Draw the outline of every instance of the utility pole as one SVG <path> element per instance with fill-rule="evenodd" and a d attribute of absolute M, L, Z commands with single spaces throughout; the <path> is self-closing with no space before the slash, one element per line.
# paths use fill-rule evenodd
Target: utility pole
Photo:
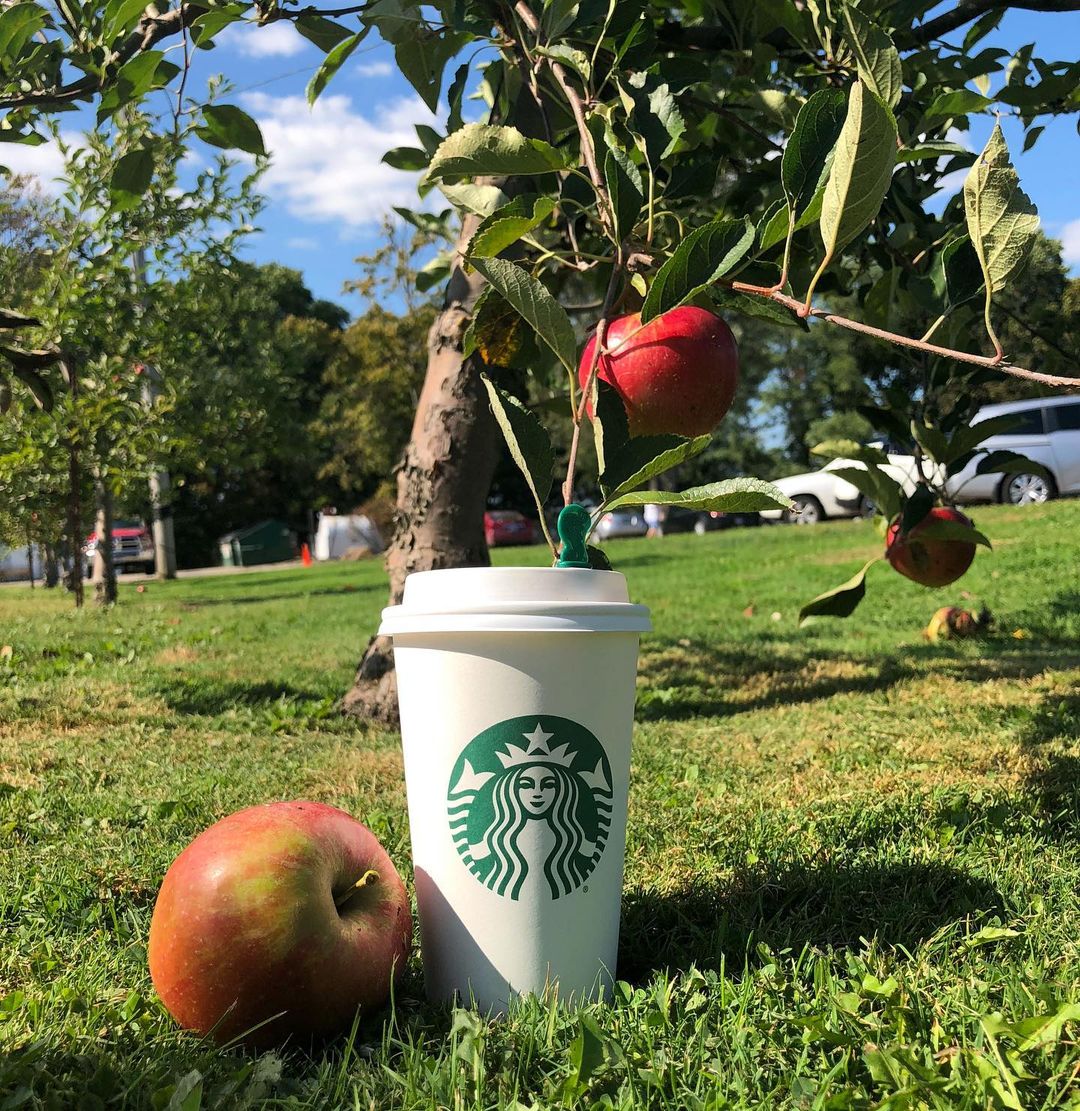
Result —
<path fill-rule="evenodd" d="M 170 476 L 165 469 L 152 471 L 149 477 L 149 487 L 152 512 L 152 532 L 155 550 L 155 573 L 158 580 L 175 579 L 177 572 Z M 161 377 L 157 368 L 144 364 L 142 374 L 143 379 L 142 390 L 144 404 L 151 410 L 159 396 Z M 146 262 L 144 249 L 139 247 L 133 255 L 133 268 L 140 291 L 145 291 L 146 280 L 145 276 Z"/>

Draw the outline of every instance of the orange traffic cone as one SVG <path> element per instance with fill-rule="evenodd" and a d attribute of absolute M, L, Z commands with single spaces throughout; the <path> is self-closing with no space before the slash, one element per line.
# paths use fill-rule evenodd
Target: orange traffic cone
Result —
<path fill-rule="evenodd" d="M 301 558 L 303 566 L 310 567 L 313 562 L 309 546 L 307 543 L 303 543 L 301 549 Z"/>

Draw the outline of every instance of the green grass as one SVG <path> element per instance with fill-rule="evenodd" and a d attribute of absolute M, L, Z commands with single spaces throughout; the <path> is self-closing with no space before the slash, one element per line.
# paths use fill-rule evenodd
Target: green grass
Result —
<path fill-rule="evenodd" d="M 669 1108 L 1080 1107 L 1080 807 L 1080 502 L 1027 510 L 986 508 L 976 518 L 997 543 L 958 587 L 930 593 L 877 566 L 863 607 L 851 620 L 796 629 L 798 604 L 849 575 L 876 545 L 868 525 L 843 523 L 812 529 L 765 529 L 610 544 L 610 554 L 656 622 L 642 646 L 619 987 L 614 1004 L 573 1011 L 527 1001 L 501 1022 L 424 1003 L 416 957 L 391 1012 L 361 1016 L 350 1036 L 322 1048 L 253 1056 L 216 1050 L 176 1030 L 155 998 L 146 969 L 145 943 L 156 889 L 169 862 L 200 829 L 244 804 L 305 796 L 338 804 L 369 823 L 407 875 L 408 833 L 397 735 L 339 718 L 333 709 L 385 598 L 381 567 L 353 564 L 135 588 L 125 583 L 114 611 L 75 613 L 61 594 L 0 589 L 0 702 L 0 1107 L 140 1107 L 485 1108 L 582 1104 Z M 998 632 L 981 642 L 927 646 L 919 633 L 936 607 L 963 599 L 960 586 L 992 607 Z M 501 563 L 542 561 L 537 549 L 498 554 Z"/>

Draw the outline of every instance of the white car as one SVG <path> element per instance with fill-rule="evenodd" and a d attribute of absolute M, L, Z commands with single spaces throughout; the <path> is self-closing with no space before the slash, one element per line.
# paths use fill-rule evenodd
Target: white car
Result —
<path fill-rule="evenodd" d="M 977 466 L 983 455 L 976 455 L 963 470 L 949 480 L 947 489 L 950 499 L 960 503 L 983 501 L 999 501 L 1015 505 L 1042 503 L 1060 494 L 1080 494 L 1080 397 L 1067 396 L 991 405 L 981 408 L 972 420 L 974 425 L 993 418 L 1014 416 L 1017 424 L 1007 431 L 990 437 L 980 447 L 991 451 L 1004 450 L 1013 452 L 1042 465 L 1050 476 L 1025 472 L 1003 475 L 999 473 L 977 474 Z"/>
<path fill-rule="evenodd" d="M 847 518 L 872 515 L 874 505 L 854 486 L 832 472 L 847 468 L 865 469 L 865 465 L 857 461 L 837 457 L 818 471 L 776 479 L 774 484 L 795 503 L 790 510 L 762 510 L 760 516 L 766 520 L 782 520 L 798 524 L 815 524 L 827 518 Z M 880 468 L 899 482 L 907 495 L 913 491 L 918 481 L 916 460 L 910 455 L 888 454 L 888 463 Z"/>

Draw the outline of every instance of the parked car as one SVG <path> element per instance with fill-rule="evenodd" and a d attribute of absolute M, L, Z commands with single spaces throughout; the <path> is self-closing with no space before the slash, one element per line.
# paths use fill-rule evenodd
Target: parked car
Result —
<path fill-rule="evenodd" d="M 855 487 L 833 472 L 846 468 L 863 468 L 865 464 L 847 459 L 839 458 L 831 461 L 818 471 L 781 478 L 775 481 L 775 485 L 794 502 L 791 510 L 770 509 L 761 511 L 760 517 L 766 520 L 782 520 L 800 525 L 814 524 L 828 518 L 869 516 L 873 511 L 873 504 Z M 917 466 L 913 456 L 887 452 L 889 462 L 881 468 L 898 481 L 907 493 L 911 494 L 917 482 Z"/>
<path fill-rule="evenodd" d="M 624 537 L 644 537 L 648 530 L 648 526 L 640 509 L 632 508 L 607 511 L 600 519 L 593 535 L 602 540 Z"/>
<path fill-rule="evenodd" d="M 1000 417 L 1013 416 L 1016 423 L 1007 431 L 991 436 L 979 448 L 1012 451 L 1045 467 L 1049 477 L 1034 472 L 977 475 L 977 467 L 981 456 L 975 456 L 963 470 L 949 480 L 947 490 L 951 499 L 961 503 L 980 501 L 999 501 L 1015 505 L 1038 504 L 1062 494 L 1080 494 L 1080 398 L 1073 396 L 994 404 L 981 408 L 974 417 L 973 424 Z"/>
<path fill-rule="evenodd" d="M 701 536 L 708 532 L 735 527 L 750 527 L 762 524 L 757 512 L 739 513 L 730 513 L 722 511 L 704 511 L 690 510 L 675 506 L 670 506 L 667 511 L 663 524 L 664 533 L 693 532 Z"/>
<path fill-rule="evenodd" d="M 112 531 L 113 558 L 114 566 L 117 571 L 137 569 L 152 574 L 155 569 L 155 549 L 150 531 L 143 521 L 137 519 L 115 520 Z M 84 549 L 86 576 L 90 575 L 98 541 L 96 532 L 90 534 Z"/>
<path fill-rule="evenodd" d="M 484 513 L 485 539 L 488 547 L 530 544 L 538 542 L 538 526 L 517 510 L 490 510 Z"/>
<path fill-rule="evenodd" d="M 30 554 L 25 546 L 11 548 L 0 543 L 0 582 L 29 581 L 31 573 Z M 43 563 L 41 550 L 34 544 L 32 551 L 34 576 L 39 578 L 42 574 Z"/>

